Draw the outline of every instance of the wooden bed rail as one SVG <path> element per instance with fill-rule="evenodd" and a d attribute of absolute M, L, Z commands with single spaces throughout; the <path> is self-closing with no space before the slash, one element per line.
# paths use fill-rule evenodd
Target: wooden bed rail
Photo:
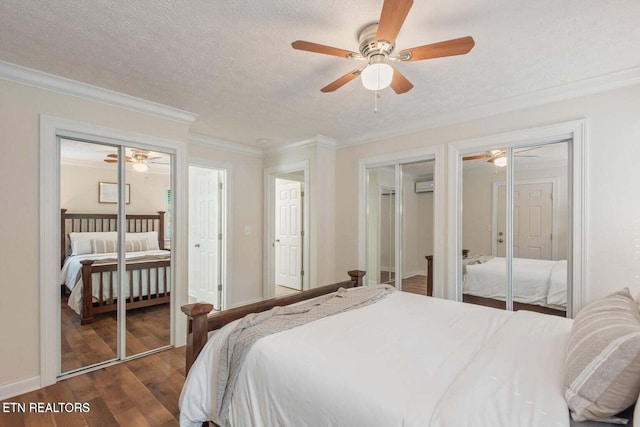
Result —
<path fill-rule="evenodd" d="M 213 305 L 206 303 L 198 303 L 188 304 L 181 307 L 182 311 L 188 316 L 187 333 L 186 368 L 186 374 L 208 340 L 208 332 L 216 330 L 233 321 L 241 318 L 251 313 L 257 313 L 265 311 L 277 306 L 288 305 L 337 291 L 340 287 L 349 288 L 362 286 L 363 277 L 366 273 L 360 270 L 348 271 L 351 280 L 315 288 L 291 295 L 269 299 L 251 304 L 219 312 L 210 316 L 206 315 L 213 309 Z"/>

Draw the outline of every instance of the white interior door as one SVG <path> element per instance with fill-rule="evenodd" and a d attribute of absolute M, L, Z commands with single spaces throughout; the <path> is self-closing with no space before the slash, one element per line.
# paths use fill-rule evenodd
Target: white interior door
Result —
<path fill-rule="evenodd" d="M 190 258 L 189 293 L 192 298 L 213 304 L 216 309 L 220 309 L 220 299 L 222 290 L 220 260 L 222 236 L 221 231 L 221 210 L 220 171 L 192 166 L 190 170 L 190 191 L 191 203 L 190 226 Z"/>
<path fill-rule="evenodd" d="M 276 285 L 302 290 L 302 193 L 302 183 L 288 180 L 276 179 L 275 191 L 276 195 L 275 236 L 275 281 Z"/>
<path fill-rule="evenodd" d="M 513 201 L 514 205 L 513 218 L 513 253 L 515 258 L 541 259 L 552 260 L 552 251 L 553 185 L 549 182 L 545 183 L 525 184 L 518 184 L 514 185 Z M 498 191 L 498 234 L 497 239 L 498 256 L 504 257 L 506 249 L 505 228 L 506 221 L 505 212 L 505 185 L 500 185 Z"/>

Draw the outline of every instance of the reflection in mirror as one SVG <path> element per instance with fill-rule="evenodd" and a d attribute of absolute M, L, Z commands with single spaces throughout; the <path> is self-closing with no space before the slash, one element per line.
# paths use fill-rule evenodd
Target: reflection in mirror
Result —
<path fill-rule="evenodd" d="M 130 201 L 126 206 L 127 222 L 125 246 L 127 271 L 123 283 L 127 306 L 126 315 L 126 357 L 161 348 L 170 344 L 170 316 L 171 270 L 170 246 L 172 231 L 172 218 L 171 155 L 165 153 L 126 147 L 127 159 L 125 170 L 126 181 L 130 188 Z"/>
<path fill-rule="evenodd" d="M 488 151 L 465 155 L 462 159 L 462 240 L 462 281 L 463 301 L 492 307 L 505 309 L 508 288 L 506 259 L 500 255 L 507 241 L 504 231 L 496 230 L 494 223 L 496 212 L 505 212 L 506 200 L 498 201 L 494 199 L 494 184 L 506 182 L 506 149 L 494 149 Z"/>
<path fill-rule="evenodd" d="M 514 309 L 523 309 L 565 316 L 567 301 L 568 206 L 568 142 L 555 143 L 516 149 L 514 154 L 513 215 L 513 267 Z M 504 230 L 504 213 L 498 215 L 498 231 Z M 504 194 L 504 186 L 500 186 L 499 194 Z"/>
<path fill-rule="evenodd" d="M 366 267 L 368 284 L 395 283 L 395 244 L 396 240 L 395 231 L 395 169 L 392 165 L 383 167 L 367 169 L 367 218 L 366 222 L 367 254 L 367 263 Z"/>
<path fill-rule="evenodd" d="M 402 252 L 403 262 L 402 291 L 433 296 L 433 273 L 428 271 L 428 263 L 426 257 L 433 255 L 434 174 L 435 159 L 419 162 L 402 165 L 402 175 L 403 189 L 402 210 L 403 248 Z"/>
<path fill-rule="evenodd" d="M 117 242 L 116 223 L 118 192 L 117 148 L 112 146 L 62 139 L 60 143 L 61 266 L 61 373 L 67 373 L 118 358 L 118 321 L 115 301 L 117 297 L 111 286 L 116 283 L 117 272 L 116 255 Z"/>

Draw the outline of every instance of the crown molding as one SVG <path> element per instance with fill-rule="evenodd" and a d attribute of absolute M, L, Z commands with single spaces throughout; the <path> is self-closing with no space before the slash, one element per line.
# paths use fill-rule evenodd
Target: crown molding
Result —
<path fill-rule="evenodd" d="M 186 124 L 191 124 L 198 116 L 197 114 L 175 108 L 110 90 L 47 73 L 6 62 L 0 60 L 0 79 L 48 90 L 88 100 L 106 104 Z"/>
<path fill-rule="evenodd" d="M 332 149 L 336 149 L 338 145 L 336 140 L 332 138 L 319 134 L 311 138 L 300 141 L 277 147 L 268 148 L 264 150 L 265 155 L 270 155 L 292 151 L 305 148 L 312 147 L 323 146 Z"/>
<path fill-rule="evenodd" d="M 240 143 L 237 143 L 201 134 L 191 132 L 189 135 L 189 139 L 190 143 L 211 147 L 239 154 L 257 157 L 264 157 L 264 151 L 259 148 Z"/>
<path fill-rule="evenodd" d="M 509 112 L 599 93 L 640 84 L 640 66 L 583 80 L 519 95 L 480 105 L 456 112 L 427 118 L 418 125 L 395 131 L 391 130 L 386 132 L 348 139 L 342 142 L 337 148 L 344 148 L 379 141 L 386 139 L 420 132 L 432 129 L 483 118 Z"/>

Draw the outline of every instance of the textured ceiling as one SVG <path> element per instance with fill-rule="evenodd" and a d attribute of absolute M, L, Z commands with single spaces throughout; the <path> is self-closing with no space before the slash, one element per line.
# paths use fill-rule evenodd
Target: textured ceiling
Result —
<path fill-rule="evenodd" d="M 356 35 L 361 27 L 378 19 L 383 0 L 249 0 L 227 1 L 195 0 L 80 0 L 1 0 L 0 5 L 0 60 L 40 70 L 200 114 L 191 130 L 228 140 L 256 145 L 259 138 L 271 139 L 270 146 L 305 140 L 319 134 L 344 142 L 417 128 L 425 119 L 536 91 L 640 66 L 640 0 L 471 0 L 437 1 L 416 0 L 395 44 L 400 49 L 470 35 L 474 37 L 477 46 L 467 55 L 397 65 L 416 87 L 400 97 L 387 88 L 382 94 L 379 113 L 373 112 L 374 94 L 364 89 L 357 79 L 334 93 L 322 94 L 320 88 L 361 64 L 345 59 L 293 50 L 289 43 L 301 39 L 357 51 Z"/>

